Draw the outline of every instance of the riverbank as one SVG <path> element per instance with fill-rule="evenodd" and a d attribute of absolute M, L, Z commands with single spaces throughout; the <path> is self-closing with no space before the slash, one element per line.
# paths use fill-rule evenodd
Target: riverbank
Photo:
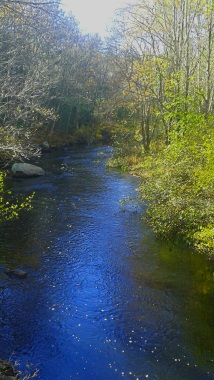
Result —
<path fill-rule="evenodd" d="M 12 365 L 8 362 L 4 360 L 0 359 L 0 376 L 1 380 L 15 380 L 20 379 L 18 372 L 19 371 L 15 371 Z"/>
<path fill-rule="evenodd" d="M 83 126 L 76 128 L 69 133 L 63 132 L 59 130 L 51 129 L 51 127 L 44 127 L 35 137 L 35 142 L 39 147 L 43 141 L 47 141 L 52 149 L 77 145 L 82 145 L 101 144 L 106 145 L 112 142 L 112 134 L 113 136 L 112 127 L 110 131 L 109 125 L 105 124 L 96 124 L 89 127 Z"/>
<path fill-rule="evenodd" d="M 214 133 L 205 134 L 201 127 L 201 134 L 203 131 L 203 141 L 197 133 L 191 130 L 187 132 L 184 139 L 179 142 L 176 139 L 170 146 L 152 145 L 149 153 L 143 153 L 140 144 L 135 144 L 134 150 L 131 144 L 129 150 L 121 145 L 119 149 L 115 149 L 115 154 L 109 161 L 108 166 L 121 169 L 137 175 L 142 178 L 140 189 L 141 199 L 148 204 L 146 219 L 152 227 L 157 236 L 170 241 L 176 241 L 183 240 L 191 247 L 196 250 L 204 252 L 210 255 L 214 255 L 214 164 L 214 157 L 212 141 L 214 141 Z"/>
<path fill-rule="evenodd" d="M 0 359 L 0 379 L 3 380 L 29 380 L 34 378 L 37 376 L 38 370 L 35 370 L 34 373 L 31 374 L 27 371 L 25 375 L 20 371 L 16 369 L 18 367 L 18 363 L 10 363 L 10 361 L 6 361 L 2 359 Z"/>

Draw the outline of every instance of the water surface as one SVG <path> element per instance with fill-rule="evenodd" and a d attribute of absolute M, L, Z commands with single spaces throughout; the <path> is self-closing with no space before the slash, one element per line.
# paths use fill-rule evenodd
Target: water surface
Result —
<path fill-rule="evenodd" d="M 19 360 L 21 369 L 25 371 L 25 363 L 32 364 L 31 372 L 35 368 L 40 369 L 37 378 L 43 380 L 115 380 L 119 379 L 208 380 L 214 379 L 214 294 L 213 260 L 205 256 L 197 255 L 183 247 L 168 246 L 155 240 L 151 231 L 140 216 L 145 210 L 134 202 L 137 196 L 135 190 L 139 183 L 138 179 L 125 174 L 106 170 L 105 163 L 111 152 L 111 148 L 82 148 L 53 152 L 42 157 L 39 162 L 48 174 L 43 178 L 16 181 L 8 178 L 8 186 L 18 195 L 36 192 L 33 202 L 34 209 L 31 213 L 24 212 L 18 221 L 7 223 L 2 227 L 0 235 L 0 357 L 7 359 L 13 354 L 13 360 Z M 25 269 L 29 276 L 24 280 L 8 278 L 4 273 L 5 267 Z M 130 202 L 124 205 L 121 199 L 132 198 Z"/>

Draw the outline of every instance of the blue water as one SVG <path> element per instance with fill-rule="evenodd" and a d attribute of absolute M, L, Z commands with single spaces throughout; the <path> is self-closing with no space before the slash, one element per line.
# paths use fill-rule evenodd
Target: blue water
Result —
<path fill-rule="evenodd" d="M 15 181 L 8 177 L 7 185 L 17 195 L 27 195 L 34 191 L 33 212 L 23 212 L 19 220 L 10 222 L 2 226 L 0 234 L 0 358 L 8 359 L 12 354 L 12 361 L 18 360 L 20 370 L 32 373 L 38 368 L 37 380 L 115 380 L 119 379 L 202 380 L 214 380 L 214 320 L 214 263 L 212 258 L 196 254 L 184 247 L 177 247 L 156 241 L 151 231 L 142 218 L 146 208 L 136 203 L 137 195 L 135 190 L 139 185 L 139 178 L 106 169 L 105 162 L 111 154 L 111 148 L 86 148 L 54 151 L 42 157 L 38 162 L 48 174 L 42 178 Z M 5 267 L 25 269 L 28 273 L 27 279 L 13 279 L 4 274 Z"/>

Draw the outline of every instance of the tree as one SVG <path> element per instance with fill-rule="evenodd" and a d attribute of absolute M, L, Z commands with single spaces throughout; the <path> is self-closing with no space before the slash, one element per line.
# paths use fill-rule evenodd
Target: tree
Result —
<path fill-rule="evenodd" d="M 11 2 L 9 4 L 1 3 L 0 24 L 0 32 L 1 36 L 0 49 L 1 53 L 0 64 L 1 75 L 0 83 L 1 87 L 0 102 L 0 123 L 1 143 L 0 148 L 4 159 L 17 158 L 27 158 L 36 151 L 32 142 L 32 135 L 34 135 L 37 128 L 45 122 L 55 118 L 53 110 L 47 108 L 46 106 L 50 90 L 56 82 L 55 75 L 55 60 L 51 59 L 50 54 L 50 46 L 48 53 L 47 48 L 49 33 L 50 19 L 53 14 L 53 8 L 50 15 L 48 11 L 51 4 L 45 5 L 41 2 L 34 3 L 26 2 Z M 26 33 L 28 37 L 26 40 Z"/>
<path fill-rule="evenodd" d="M 214 176 L 213 155 L 213 72 L 214 66 L 213 43 L 213 2 L 200 0 L 172 0 L 150 1 L 144 0 L 122 10 L 116 23 L 116 36 L 109 43 L 115 63 L 121 70 L 121 99 L 135 110 L 135 122 L 132 126 L 141 133 L 141 140 L 144 150 L 144 155 L 139 155 L 135 161 L 132 157 L 133 151 L 133 141 L 126 141 L 127 148 L 121 151 L 130 157 L 130 162 L 134 163 L 134 170 L 139 171 L 144 179 L 142 186 L 142 196 L 149 202 L 148 219 L 157 233 L 168 238 L 181 237 L 199 249 L 213 252 L 214 244 L 214 232 L 213 187 Z"/>
<path fill-rule="evenodd" d="M 165 142 L 169 144 L 169 134 L 179 120 L 180 114 L 191 112 L 203 112 L 207 115 L 212 112 L 213 86 L 212 76 L 213 70 L 213 41 L 212 37 L 213 23 L 213 3 L 206 3 L 202 0 L 180 0 L 164 0 L 151 2 L 146 0 L 127 7 L 122 10 L 115 25 L 115 36 L 110 42 L 110 47 L 114 55 L 115 63 L 120 67 L 123 74 L 123 82 L 125 90 L 124 95 L 129 94 L 128 98 L 138 110 L 137 116 L 142 127 L 142 140 L 146 151 L 153 135 L 153 118 L 155 114 L 155 124 L 164 129 Z"/>

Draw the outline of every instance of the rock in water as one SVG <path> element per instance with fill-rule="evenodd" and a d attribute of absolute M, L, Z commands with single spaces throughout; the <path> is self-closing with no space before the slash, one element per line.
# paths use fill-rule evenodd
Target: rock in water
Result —
<path fill-rule="evenodd" d="M 44 141 L 41 145 L 41 149 L 42 153 L 47 153 L 51 151 L 51 149 L 49 143 L 46 141 Z"/>
<path fill-rule="evenodd" d="M 13 164 L 11 169 L 12 171 L 12 175 L 15 177 L 21 178 L 32 177 L 43 176 L 45 175 L 45 171 L 40 167 L 31 164 L 25 163 L 17 163 Z"/>
<path fill-rule="evenodd" d="M 28 273 L 22 270 L 16 269 L 11 270 L 9 269 L 5 269 L 4 273 L 13 278 L 18 278 L 22 279 L 27 277 Z"/>

